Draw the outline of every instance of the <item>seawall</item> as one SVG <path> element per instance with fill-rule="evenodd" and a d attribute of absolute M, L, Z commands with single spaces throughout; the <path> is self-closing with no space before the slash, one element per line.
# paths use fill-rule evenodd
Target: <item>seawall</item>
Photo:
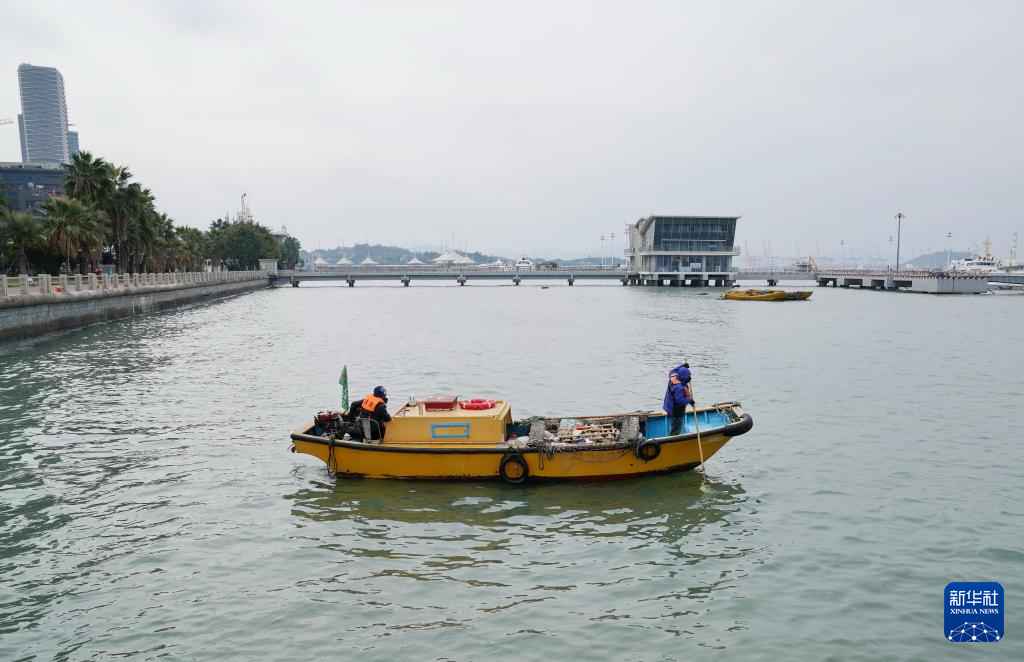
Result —
<path fill-rule="evenodd" d="M 121 281 L 116 277 L 99 281 L 90 278 L 92 288 L 84 289 L 80 278 L 77 287 L 52 287 L 50 277 L 44 277 L 45 287 L 39 285 L 40 294 L 26 294 L 19 296 L 0 296 L 0 341 L 31 337 L 48 332 L 75 328 L 98 322 L 144 314 L 198 301 L 223 297 L 268 287 L 268 276 L 262 272 L 228 272 L 222 276 L 218 274 L 173 275 L 169 278 L 124 277 Z M 152 281 L 162 281 L 159 285 Z"/>

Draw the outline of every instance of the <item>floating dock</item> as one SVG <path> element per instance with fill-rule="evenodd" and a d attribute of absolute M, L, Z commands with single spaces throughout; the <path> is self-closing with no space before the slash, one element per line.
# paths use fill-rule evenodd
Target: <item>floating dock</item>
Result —
<path fill-rule="evenodd" d="M 954 272 L 908 271 L 893 272 L 889 271 L 877 272 L 858 270 L 833 270 L 816 273 L 816 280 L 819 286 L 884 290 L 893 290 L 937 294 L 979 294 L 988 291 L 992 276 L 988 274 L 970 274 Z"/>

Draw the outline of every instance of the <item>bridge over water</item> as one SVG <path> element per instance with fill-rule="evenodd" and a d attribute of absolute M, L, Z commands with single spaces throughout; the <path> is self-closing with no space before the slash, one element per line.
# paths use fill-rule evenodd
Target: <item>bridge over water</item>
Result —
<path fill-rule="evenodd" d="M 572 286 L 576 280 L 612 280 L 626 284 L 627 273 L 620 269 L 610 268 L 603 269 L 511 271 L 480 268 L 447 269 L 420 269 L 401 266 L 393 267 L 380 266 L 376 267 L 358 267 L 317 271 L 282 270 L 270 275 L 272 284 L 289 284 L 297 288 L 302 281 L 314 282 L 342 281 L 353 287 L 357 281 L 399 281 L 408 287 L 414 280 L 431 281 L 450 281 L 463 285 L 470 280 L 506 281 L 518 286 L 523 280 L 563 280 Z"/>
<path fill-rule="evenodd" d="M 404 266 L 355 266 L 344 269 L 335 268 L 319 271 L 282 270 L 268 275 L 272 284 L 298 287 L 301 282 L 318 282 L 341 281 L 354 288 L 356 281 L 397 281 L 408 287 L 413 281 L 448 281 L 463 285 L 470 280 L 503 281 L 517 285 L 526 280 L 561 280 L 573 285 L 577 280 L 617 281 L 624 285 L 634 284 L 707 285 L 716 282 L 732 284 L 731 276 L 738 281 L 758 281 L 774 286 L 781 282 L 813 282 L 821 285 L 870 287 L 888 289 L 906 288 L 927 291 L 944 291 L 938 285 L 971 284 L 970 291 L 982 291 L 986 282 L 1024 285 L 1024 274 L 978 276 L 974 274 L 962 274 L 922 271 L 901 271 L 897 279 L 892 272 L 865 270 L 820 270 L 816 272 L 776 270 L 743 271 L 717 275 L 676 273 L 638 274 L 612 267 L 600 268 L 514 271 L 476 267 L 441 269 L 429 267 L 419 268 Z"/>
<path fill-rule="evenodd" d="M 632 273 L 614 267 L 601 268 L 515 271 L 476 267 L 444 269 L 377 266 L 315 271 L 282 270 L 269 276 L 273 285 L 289 284 L 296 288 L 303 282 L 318 282 L 341 281 L 353 288 L 358 281 L 400 281 L 407 287 L 414 281 L 450 281 L 462 285 L 471 280 L 504 281 L 517 285 L 526 280 L 563 280 L 571 286 L 578 280 L 617 281 L 624 285 L 655 285 L 659 284 L 708 286 L 712 284 L 731 285 L 737 273 L 714 274 L 694 273 Z M 774 284 L 779 280 L 792 280 L 800 277 L 812 281 L 814 275 L 796 272 L 760 273 L 749 275 L 739 274 L 739 278 L 761 280 Z"/>

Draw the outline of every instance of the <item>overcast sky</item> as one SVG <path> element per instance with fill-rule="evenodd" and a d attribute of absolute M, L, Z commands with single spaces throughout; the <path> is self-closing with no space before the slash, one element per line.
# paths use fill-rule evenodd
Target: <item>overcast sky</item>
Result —
<path fill-rule="evenodd" d="M 624 225 L 649 214 L 742 214 L 736 242 L 753 254 L 823 254 L 846 252 L 887 254 L 897 211 L 904 212 L 904 252 L 945 249 L 948 231 L 954 248 L 970 248 L 990 236 L 997 253 L 1007 255 L 1012 232 L 1023 232 L 1024 108 L 1024 2 L 620 2 L 324 3 L 295 2 L 231 3 L 186 0 L 131 3 L 6 2 L 0 22 L 0 119 L 19 113 L 16 67 L 21 62 L 58 67 L 64 76 L 69 110 L 84 149 L 130 167 L 178 223 L 206 228 L 211 219 L 237 209 L 243 191 L 261 223 L 287 227 L 308 249 L 368 241 L 419 247 L 450 245 L 495 253 L 570 256 L 598 253 L 601 234 L 615 233 L 618 254 Z M 0 160 L 19 160 L 16 125 L 0 126 Z"/>

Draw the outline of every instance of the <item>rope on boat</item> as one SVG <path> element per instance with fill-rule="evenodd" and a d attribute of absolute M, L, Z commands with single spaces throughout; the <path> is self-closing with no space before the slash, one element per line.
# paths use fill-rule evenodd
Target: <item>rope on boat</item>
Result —
<path fill-rule="evenodd" d="M 337 476 L 337 459 L 335 453 L 335 441 L 333 437 L 329 437 L 329 446 L 327 462 L 328 473 L 333 476 Z"/>
<path fill-rule="evenodd" d="M 639 440 L 631 442 L 609 442 L 593 444 L 589 443 L 568 443 L 556 441 L 546 441 L 531 445 L 538 450 L 539 469 L 543 470 L 545 458 L 552 461 L 556 454 L 565 454 L 576 455 L 573 459 L 581 463 L 599 464 L 616 461 L 636 450 Z M 605 451 L 602 455 L 592 459 L 585 458 L 580 454 L 589 451 L 598 452 Z M 606 452 L 615 450 L 621 450 L 617 455 Z"/>

